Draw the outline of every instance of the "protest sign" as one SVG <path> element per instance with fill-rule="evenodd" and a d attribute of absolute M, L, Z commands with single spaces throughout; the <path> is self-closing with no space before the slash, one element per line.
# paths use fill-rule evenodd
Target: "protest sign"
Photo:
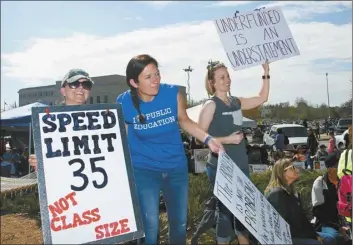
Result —
<path fill-rule="evenodd" d="M 252 164 L 248 165 L 250 166 L 250 173 L 260 173 L 264 172 L 268 170 L 268 165 L 264 164 Z"/>
<path fill-rule="evenodd" d="M 194 149 L 194 155 L 195 169 L 195 173 L 202 173 L 206 171 L 206 163 L 208 158 L 209 150 L 210 149 Z"/>
<path fill-rule="evenodd" d="M 114 244 L 140 238 L 144 236 L 142 221 L 137 198 L 128 146 L 124 121 L 120 104 L 100 104 L 94 105 L 43 107 L 32 107 L 32 119 L 35 150 L 38 163 L 38 183 L 44 244 L 82 244 L 86 243 L 103 244 Z"/>
<path fill-rule="evenodd" d="M 293 162 L 293 165 L 297 167 L 305 169 L 305 162 Z"/>
<path fill-rule="evenodd" d="M 288 26 L 281 10 L 279 7 L 274 7 L 242 13 L 214 20 L 215 25 L 228 59 L 234 70 L 240 70 L 262 64 L 267 60 L 271 62 L 295 56 L 300 54 L 299 50 Z"/>
<path fill-rule="evenodd" d="M 286 222 L 272 206 L 251 181 L 229 157 L 226 153 L 222 152 L 219 155 L 214 191 L 215 196 L 222 202 L 261 244 L 292 244 L 292 242 L 289 225 Z"/>

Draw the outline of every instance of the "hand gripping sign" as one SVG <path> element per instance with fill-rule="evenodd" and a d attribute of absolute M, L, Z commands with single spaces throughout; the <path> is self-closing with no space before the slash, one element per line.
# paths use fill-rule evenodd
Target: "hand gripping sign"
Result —
<path fill-rule="evenodd" d="M 261 244 L 292 244 L 290 228 L 287 222 L 283 219 L 251 181 L 229 157 L 225 152 L 219 153 L 217 171 L 214 190 L 215 195 L 254 236 Z"/>
<path fill-rule="evenodd" d="M 43 107 L 32 108 L 32 118 L 35 148 L 38 164 L 38 183 L 44 244 L 80 244 L 89 243 L 100 244 L 105 243 L 113 244 L 140 238 L 144 235 L 142 222 L 133 175 L 122 110 L 120 104 L 100 104 L 94 105 Z"/>

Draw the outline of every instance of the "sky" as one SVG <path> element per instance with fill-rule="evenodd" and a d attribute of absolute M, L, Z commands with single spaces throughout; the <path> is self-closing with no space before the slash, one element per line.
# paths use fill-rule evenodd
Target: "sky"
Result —
<path fill-rule="evenodd" d="M 349 99 L 352 88 L 350 81 L 352 77 L 352 1 L 278 1 L 201 1 L 197 2 L 175 1 L 71 1 L 59 2 L 1 1 L 1 108 L 4 103 L 11 104 L 18 100 L 18 91 L 22 88 L 52 84 L 63 77 L 70 68 L 81 68 L 86 70 L 93 76 L 116 74 L 125 75 L 126 66 L 129 60 L 136 55 L 146 53 L 157 59 L 160 64 L 162 82 L 187 86 L 187 74 L 183 69 L 190 66 L 194 69 L 190 74 L 191 99 L 198 100 L 208 97 L 204 88 L 207 62 L 211 59 L 223 62 L 228 68 L 232 81 L 231 95 L 246 97 L 257 95 L 261 89 L 263 69 L 261 65 L 236 71 L 232 69 L 213 20 L 234 15 L 235 11 L 248 12 L 260 7 L 280 7 L 299 50 L 300 55 L 270 63 L 271 85 L 268 103 L 295 102 L 296 97 L 302 97 L 312 104 L 327 104 L 326 78 L 327 74 L 331 106 L 337 106 Z"/>

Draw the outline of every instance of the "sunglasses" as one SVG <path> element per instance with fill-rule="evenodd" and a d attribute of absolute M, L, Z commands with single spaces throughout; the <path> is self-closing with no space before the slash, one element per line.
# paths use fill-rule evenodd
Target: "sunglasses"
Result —
<path fill-rule="evenodd" d="M 292 165 L 289 166 L 284 169 L 285 171 L 288 170 L 296 170 L 296 166 Z"/>
<path fill-rule="evenodd" d="M 71 89 L 75 89 L 79 87 L 81 86 L 79 85 L 81 85 L 83 89 L 87 90 L 91 90 L 92 89 L 92 85 L 94 85 L 89 81 L 84 81 L 82 82 L 77 81 L 70 83 L 66 83 Z"/>

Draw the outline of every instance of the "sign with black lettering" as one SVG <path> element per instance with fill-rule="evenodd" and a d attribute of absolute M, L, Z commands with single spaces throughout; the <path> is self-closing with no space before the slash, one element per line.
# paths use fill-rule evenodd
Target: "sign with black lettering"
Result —
<path fill-rule="evenodd" d="M 278 6 L 271 8 L 265 8 L 244 13 L 238 13 L 232 16 L 227 16 L 223 18 L 214 20 L 215 25 L 228 59 L 234 70 L 240 70 L 262 64 L 267 60 L 271 62 L 299 55 L 300 53 L 298 48 L 281 10 Z"/>
<path fill-rule="evenodd" d="M 35 150 L 38 163 L 38 183 L 44 244 L 83 244 L 87 243 L 102 244 L 114 244 L 140 238 L 144 236 L 142 221 L 138 203 L 124 121 L 120 104 L 100 104 L 96 105 L 41 107 L 32 107 L 32 119 Z"/>
<path fill-rule="evenodd" d="M 264 172 L 268 170 L 269 166 L 265 164 L 249 164 L 250 169 L 250 173 L 260 173 Z"/>
<path fill-rule="evenodd" d="M 292 244 L 290 228 L 287 222 L 283 219 L 251 181 L 229 157 L 225 152 L 219 153 L 217 171 L 214 190 L 215 195 L 254 236 L 261 244 Z"/>

